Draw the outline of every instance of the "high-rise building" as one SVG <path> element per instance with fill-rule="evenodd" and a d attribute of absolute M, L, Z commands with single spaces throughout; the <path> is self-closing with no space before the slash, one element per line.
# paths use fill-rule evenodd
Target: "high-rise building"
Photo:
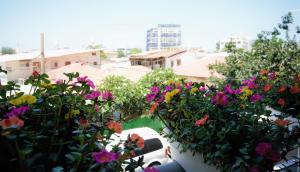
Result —
<path fill-rule="evenodd" d="M 146 49 L 147 51 L 154 50 L 162 50 L 166 49 L 179 47 L 181 44 L 181 26 L 177 24 L 159 24 L 158 27 L 147 30 L 147 36 Z"/>

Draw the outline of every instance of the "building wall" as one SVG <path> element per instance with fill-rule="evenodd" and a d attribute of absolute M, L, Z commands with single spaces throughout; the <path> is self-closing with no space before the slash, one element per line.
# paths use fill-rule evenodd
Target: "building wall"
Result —
<path fill-rule="evenodd" d="M 98 51 L 94 53 L 90 52 L 87 52 L 73 54 L 55 57 L 47 58 L 45 58 L 45 71 L 47 72 L 51 70 L 59 68 L 68 64 L 77 63 L 82 63 L 98 68 L 100 68 L 101 64 L 100 57 L 100 52 Z M 33 60 L 27 60 L 11 61 L 7 61 L 0 64 L 3 69 L 7 70 L 7 80 L 10 81 L 18 81 L 21 79 L 25 79 L 29 77 L 32 73 L 34 69 L 40 71 L 40 65 L 37 63 L 40 63 L 40 59 L 35 59 Z"/>

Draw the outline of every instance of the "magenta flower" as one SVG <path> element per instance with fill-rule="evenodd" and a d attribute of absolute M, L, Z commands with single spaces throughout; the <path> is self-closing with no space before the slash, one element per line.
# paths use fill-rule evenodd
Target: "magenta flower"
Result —
<path fill-rule="evenodd" d="M 153 88 L 150 88 L 151 93 L 156 94 L 158 94 L 160 90 L 159 87 L 155 86 L 151 87 Z"/>
<path fill-rule="evenodd" d="M 154 94 L 147 94 L 146 97 L 146 101 L 149 103 L 153 101 L 155 99 L 156 95 Z"/>
<path fill-rule="evenodd" d="M 89 77 L 86 76 L 82 77 L 77 77 L 77 83 L 84 83 L 88 85 L 89 86 L 94 89 L 95 87 L 94 83 L 89 79 L 87 78 Z"/>
<path fill-rule="evenodd" d="M 63 84 L 63 80 L 61 79 L 59 79 L 54 82 L 58 85 Z"/>
<path fill-rule="evenodd" d="M 225 106 L 229 103 L 228 100 L 227 96 L 223 92 L 219 92 L 214 96 L 212 98 L 212 103 L 218 105 Z"/>
<path fill-rule="evenodd" d="M 272 72 L 268 74 L 268 78 L 269 80 L 273 80 L 274 79 L 276 75 L 275 72 Z"/>
<path fill-rule="evenodd" d="M 189 83 L 185 83 L 185 88 L 189 90 L 192 89 L 193 83 L 194 82 L 187 82 Z"/>
<path fill-rule="evenodd" d="M 118 153 L 110 152 L 108 152 L 108 151 L 104 149 L 99 152 L 93 152 L 92 155 L 93 159 L 97 162 L 102 164 L 103 163 L 108 163 L 114 161 L 118 159 L 119 155 Z"/>
<path fill-rule="evenodd" d="M 248 80 L 244 80 L 243 83 L 243 84 L 248 86 L 250 88 L 248 89 L 253 89 L 257 87 L 255 84 L 256 77 L 255 76 L 253 77 L 252 78 Z"/>
<path fill-rule="evenodd" d="M 262 156 L 268 155 L 267 154 L 268 152 L 272 151 L 272 145 L 270 143 L 262 142 L 258 144 L 255 150 L 257 154 L 261 155 Z"/>
<path fill-rule="evenodd" d="M 262 100 L 263 98 L 261 95 L 257 94 L 253 94 L 250 99 L 251 101 L 255 103 L 256 102 Z"/>
<path fill-rule="evenodd" d="M 113 100 L 113 96 L 111 92 L 109 91 L 105 91 L 103 92 L 102 93 L 102 100 L 104 101 L 108 101 Z"/>
<path fill-rule="evenodd" d="M 22 115 L 31 108 L 27 107 L 29 106 L 21 106 L 17 108 L 14 108 L 4 116 L 8 117 L 17 116 Z"/>
<path fill-rule="evenodd" d="M 224 92 L 228 94 L 234 94 L 234 90 L 232 89 L 230 84 L 226 85 L 224 88 Z"/>
<path fill-rule="evenodd" d="M 148 167 L 144 169 L 144 172 L 161 172 L 159 170 L 154 167 Z"/>
<path fill-rule="evenodd" d="M 172 90 L 173 89 L 171 85 L 170 87 L 169 85 L 165 87 L 164 92 L 168 92 Z"/>
<path fill-rule="evenodd" d="M 93 91 L 92 93 L 85 95 L 85 99 L 88 100 L 96 99 L 102 94 L 98 91 Z"/>

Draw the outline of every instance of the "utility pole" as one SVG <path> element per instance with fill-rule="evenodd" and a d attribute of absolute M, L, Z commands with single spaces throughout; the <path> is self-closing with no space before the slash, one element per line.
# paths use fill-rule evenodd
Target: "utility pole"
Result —
<path fill-rule="evenodd" d="M 40 35 L 40 47 L 41 45 L 40 50 L 40 57 L 41 59 L 40 58 L 41 68 L 41 73 L 44 74 L 45 72 L 45 61 L 44 46 L 44 34 L 43 31 Z"/>

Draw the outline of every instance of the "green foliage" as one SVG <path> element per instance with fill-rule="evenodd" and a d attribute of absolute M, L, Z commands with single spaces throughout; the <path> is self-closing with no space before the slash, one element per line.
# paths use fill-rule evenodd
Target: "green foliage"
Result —
<path fill-rule="evenodd" d="M 125 144 L 124 141 L 116 142 L 116 140 L 111 141 L 111 136 L 116 132 L 122 132 L 121 123 L 112 121 L 111 119 L 105 117 L 106 109 L 111 109 L 113 99 L 109 99 L 104 93 L 100 93 L 92 89 L 95 85 L 86 77 L 79 77 L 79 73 L 72 73 L 66 74 L 68 80 L 60 81 L 55 84 L 51 84 L 46 74 L 41 74 L 34 72 L 25 83 L 32 85 L 31 94 L 26 94 L 18 91 L 19 86 L 10 81 L 7 85 L 0 85 L 0 146 L 0 153 L 1 164 L 5 167 L 5 171 L 102 171 L 123 171 L 122 165 L 128 164 L 128 168 L 133 169 L 142 165 L 142 157 L 137 162 L 131 158 L 130 152 L 137 150 L 136 142 L 129 137 L 126 141 L 126 145 L 122 148 L 118 146 Z M 114 156 L 109 159 L 108 163 L 100 163 L 99 158 L 103 158 L 103 154 L 97 158 L 92 155 L 103 151 Z M 113 143 L 117 145 L 109 145 Z"/>
<path fill-rule="evenodd" d="M 108 56 L 107 55 L 103 50 L 100 50 L 100 58 L 103 59 L 107 59 Z"/>
<path fill-rule="evenodd" d="M 142 52 L 142 50 L 138 48 L 134 48 L 130 50 L 130 54 L 137 54 Z"/>
<path fill-rule="evenodd" d="M 148 127 L 153 129 L 158 132 L 161 132 L 164 126 L 163 126 L 162 122 L 158 119 L 154 118 L 154 119 L 149 116 L 142 116 L 135 119 L 130 120 L 126 122 L 123 122 L 122 125 L 124 130 L 135 128 L 142 127 Z"/>
<path fill-rule="evenodd" d="M 138 84 L 144 89 L 148 89 L 146 91 L 150 88 L 154 86 L 161 86 L 165 83 L 170 80 L 177 81 L 181 78 L 179 78 L 177 77 L 172 70 L 168 69 L 159 69 L 152 71 L 153 72 L 147 74 L 139 80 Z"/>
<path fill-rule="evenodd" d="M 2 55 L 9 54 L 16 54 L 16 50 L 12 48 L 8 47 L 2 47 L 1 49 L 1 53 Z"/>
<path fill-rule="evenodd" d="M 117 108 L 118 109 L 119 109 L 124 117 L 131 116 L 135 116 L 142 115 L 144 111 L 145 105 L 145 101 L 144 94 L 140 86 L 122 76 L 113 76 L 113 75 L 105 78 L 105 79 L 101 85 L 98 86 L 99 90 L 108 90 L 112 92 L 115 98 L 115 104 Z"/>
<path fill-rule="evenodd" d="M 127 56 L 126 55 L 124 51 L 125 50 L 119 49 L 117 51 L 117 57 L 119 58 Z"/>
<path fill-rule="evenodd" d="M 210 67 L 219 73 L 225 76 L 227 80 L 236 80 L 241 81 L 253 75 L 257 75 L 260 70 L 265 69 L 271 71 L 277 71 L 281 74 L 287 76 L 293 73 L 300 73 L 300 49 L 297 43 L 297 36 L 299 33 L 296 26 L 296 32 L 292 37 L 294 38 L 292 40 L 290 35 L 292 30 L 293 19 L 290 13 L 282 18 L 282 23 L 278 24 L 278 28 L 275 27 L 273 31 L 269 32 L 265 31 L 259 34 L 257 39 L 252 46 L 251 51 L 244 51 L 240 49 L 236 49 L 232 47 L 227 50 L 231 53 L 226 59 L 226 63 L 224 64 L 211 65 Z M 282 32 L 286 33 L 285 39 L 282 38 L 281 33 Z"/>
<path fill-rule="evenodd" d="M 229 42 L 225 44 L 224 51 L 229 52 L 233 52 L 234 50 L 235 48 L 236 50 L 236 44 L 235 46 L 234 42 Z"/>

